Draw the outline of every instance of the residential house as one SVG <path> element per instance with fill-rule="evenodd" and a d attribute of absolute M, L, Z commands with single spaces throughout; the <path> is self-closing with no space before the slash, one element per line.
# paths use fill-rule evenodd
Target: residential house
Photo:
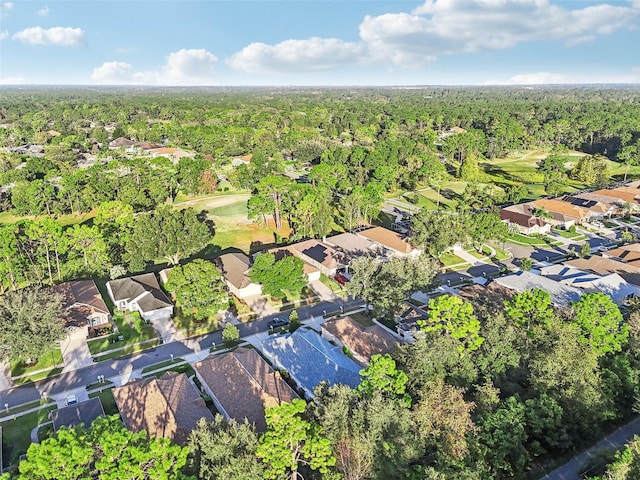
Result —
<path fill-rule="evenodd" d="M 81 424 L 88 428 L 96 418 L 106 415 L 99 397 L 95 397 L 86 401 L 60 408 L 51 412 L 51 418 L 53 425 L 54 431 L 58 431 L 61 427 L 72 428 Z"/>
<path fill-rule="evenodd" d="M 493 281 L 500 285 L 513 290 L 518 293 L 534 289 L 540 289 L 550 293 L 552 304 L 558 307 L 564 308 L 579 300 L 583 292 L 579 289 L 531 272 L 523 271 L 515 274 L 497 278 Z"/>
<path fill-rule="evenodd" d="M 294 247 L 290 245 L 289 246 L 279 247 L 268 250 L 267 252 L 275 255 L 277 261 L 278 261 L 287 256 L 294 256 L 300 258 L 299 253 Z M 314 281 L 320 279 L 321 271 L 315 266 L 305 261 L 301 258 L 304 264 L 303 267 L 303 271 L 307 278 L 309 282 Z"/>
<path fill-rule="evenodd" d="M 259 354 L 256 350 L 242 347 L 220 355 L 210 355 L 203 360 L 194 364 L 196 375 L 206 392 L 212 399 L 218 411 L 228 419 L 232 418 L 242 423 L 246 419 L 255 425 L 257 430 L 261 432 L 266 430 L 265 415 L 265 409 L 270 407 L 277 406 L 284 402 L 290 402 L 298 396 L 281 377 L 279 372 L 274 371 L 271 367 Z"/>
<path fill-rule="evenodd" d="M 336 250 L 336 259 L 347 268 L 349 263 L 360 256 L 377 257 L 385 250 L 369 239 L 359 236 L 353 233 L 347 232 L 322 239 L 324 243 L 331 246 Z"/>
<path fill-rule="evenodd" d="M 93 280 L 77 280 L 60 284 L 52 287 L 53 291 L 62 295 L 62 308 L 64 312 L 65 328 L 69 331 L 81 331 L 85 337 L 95 337 L 99 332 L 106 333 L 106 331 L 111 325 L 111 314 L 98 289 Z"/>
<path fill-rule="evenodd" d="M 241 165 L 249 165 L 251 161 L 252 157 L 252 154 L 248 154 L 248 155 L 237 157 L 232 160 L 232 165 L 233 167 L 237 167 Z"/>
<path fill-rule="evenodd" d="M 558 264 L 544 267 L 540 269 L 541 275 L 550 278 L 563 284 L 578 288 L 586 292 L 600 292 L 605 294 L 611 298 L 617 305 L 622 305 L 628 302 L 632 298 L 637 297 L 640 293 L 640 287 L 626 282 L 621 276 L 616 273 L 611 273 L 606 275 L 602 275 L 570 266 Z"/>
<path fill-rule="evenodd" d="M 261 346 L 263 354 L 277 368 L 287 371 L 291 378 L 304 392 L 307 398 L 314 398 L 314 388 L 324 380 L 331 386 L 337 384 L 346 384 L 354 389 L 360 382 L 359 372 L 361 367 L 343 353 L 340 348 L 332 345 L 326 340 L 312 330 L 299 328 L 294 333 L 272 337 L 262 342 Z"/>
<path fill-rule="evenodd" d="M 640 267 L 640 243 L 635 243 L 633 244 L 625 245 L 609 250 L 605 252 L 602 252 L 602 256 L 606 258 L 610 258 L 615 260 Z"/>
<path fill-rule="evenodd" d="M 386 354 L 391 352 L 399 340 L 384 328 L 376 324 L 368 327 L 365 327 L 349 316 L 330 320 L 322 324 L 322 337 L 341 346 L 346 347 L 349 351 L 354 360 L 364 366 L 368 365 L 372 356 L 376 354 Z"/>
<path fill-rule="evenodd" d="M 200 395 L 184 373 L 168 372 L 158 378 L 153 377 L 142 379 L 135 379 L 120 387 L 113 388 L 112 392 L 117 406 L 125 426 L 130 430 L 134 432 L 145 430 L 152 436 L 160 438 L 167 438 L 180 445 L 186 444 L 189 435 L 201 418 L 211 421 L 213 417 Z"/>
<path fill-rule="evenodd" d="M 473 304 L 475 310 L 483 309 L 488 312 L 492 313 L 501 309 L 505 301 L 511 299 L 516 292 L 503 286 L 493 281 L 490 281 L 482 285 L 477 283 L 464 286 L 457 289 L 456 295 Z"/>
<path fill-rule="evenodd" d="M 640 286 L 640 265 L 635 265 L 615 260 L 615 259 L 597 255 L 593 255 L 588 258 L 579 258 L 564 262 L 568 266 L 590 271 L 601 275 L 605 275 L 615 273 L 619 275 L 626 281 L 631 284 Z"/>
<path fill-rule="evenodd" d="M 542 234 L 549 233 L 551 226 L 547 221 L 534 215 L 534 207 L 528 203 L 524 203 L 505 207 L 500 210 L 500 218 L 508 225 L 513 225 L 521 234 L 530 235 L 536 233 Z"/>
<path fill-rule="evenodd" d="M 138 311 L 145 320 L 151 321 L 169 318 L 173 315 L 173 305 L 161 289 L 155 276 L 152 272 L 131 277 L 128 277 L 107 282 L 106 286 L 109 296 L 118 310 L 134 312 Z"/>
<path fill-rule="evenodd" d="M 551 216 L 547 221 L 553 225 L 560 228 L 567 229 L 575 225 L 580 224 L 589 219 L 591 215 L 588 209 L 575 206 L 570 203 L 561 200 L 553 199 L 539 199 L 529 203 L 536 209 L 546 210 Z"/>
<path fill-rule="evenodd" d="M 334 276 L 341 265 L 336 259 L 337 253 L 335 249 L 316 240 L 308 240 L 289 245 L 295 252 L 297 256 L 305 262 L 315 267 L 322 273 L 330 277 Z"/>
<path fill-rule="evenodd" d="M 109 149 L 113 150 L 122 149 L 129 153 L 133 153 L 135 149 L 135 142 L 129 139 L 123 137 L 119 137 L 109 142 Z"/>
<path fill-rule="evenodd" d="M 409 256 L 415 256 L 419 255 L 423 252 L 416 248 L 410 243 L 406 237 L 397 232 L 378 226 L 357 232 L 357 235 L 361 237 L 369 240 L 377 244 L 391 252 L 391 255 L 404 257 Z"/>
<path fill-rule="evenodd" d="M 624 202 L 619 198 L 614 196 L 603 194 L 597 194 L 594 192 L 587 192 L 583 193 L 577 193 L 567 197 L 566 200 L 577 206 L 586 206 L 579 203 L 582 202 L 596 202 L 607 208 L 607 213 L 604 215 L 611 215 L 618 214 L 621 212 L 620 208 Z M 604 193 L 604 190 L 600 191 Z"/>
<path fill-rule="evenodd" d="M 154 158 L 161 157 L 165 157 L 171 160 L 174 164 L 178 163 L 180 159 L 185 158 L 194 158 L 196 154 L 184 150 L 179 148 L 174 148 L 162 147 L 148 150 L 147 153 L 151 155 Z"/>
<path fill-rule="evenodd" d="M 622 188 L 596 190 L 591 194 L 610 197 L 616 199 L 621 208 L 624 204 L 629 204 L 632 210 L 636 211 L 640 210 L 640 190 L 634 188 L 632 189 L 621 187 Z"/>
<path fill-rule="evenodd" d="M 605 197 L 601 200 L 597 200 L 601 196 L 574 195 L 576 196 L 569 195 L 562 198 L 562 201 L 569 203 L 575 206 L 589 210 L 590 214 L 590 218 L 593 218 L 601 220 L 605 217 L 608 217 L 619 212 L 619 205 L 610 197 Z"/>
<path fill-rule="evenodd" d="M 222 254 L 217 260 L 218 267 L 221 271 L 224 280 L 230 292 L 240 299 L 255 295 L 262 295 L 262 285 L 252 282 L 248 274 L 251 266 L 250 258 L 243 253 L 235 253 Z"/>
<path fill-rule="evenodd" d="M 399 314 L 395 319 L 397 333 L 404 341 L 411 342 L 415 341 L 416 335 L 420 330 L 419 321 L 427 319 L 428 317 L 427 313 L 422 309 L 413 305 L 409 305 L 406 309 Z"/>

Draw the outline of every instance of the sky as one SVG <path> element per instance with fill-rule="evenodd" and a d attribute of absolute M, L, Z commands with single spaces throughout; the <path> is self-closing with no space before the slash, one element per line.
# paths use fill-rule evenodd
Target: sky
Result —
<path fill-rule="evenodd" d="M 588 83 L 640 83 L 640 0 L 431 0 L 421 1 L 387 0 L 196 0 L 166 1 L 86 0 L 78 1 L 0 0 L 0 84 L 81 85 L 227 86 L 325 86 L 498 85 Z"/>

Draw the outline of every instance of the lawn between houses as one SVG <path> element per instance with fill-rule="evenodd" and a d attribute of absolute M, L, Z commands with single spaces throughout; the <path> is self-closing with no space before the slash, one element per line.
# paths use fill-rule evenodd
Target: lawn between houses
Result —
<path fill-rule="evenodd" d="M 33 381 L 39 380 L 58 373 L 62 370 L 63 364 L 63 358 L 60 348 L 56 347 L 46 352 L 34 363 L 28 364 L 23 360 L 13 361 L 10 366 L 10 369 L 13 382 L 18 384 Z"/>
<path fill-rule="evenodd" d="M 136 328 L 137 317 L 131 313 L 118 311 L 113 316 L 112 320 L 116 325 L 119 332 L 87 341 L 90 353 L 94 355 L 125 347 L 130 347 L 153 339 L 157 339 L 157 335 L 152 326 L 146 324 L 140 325 Z M 118 340 L 119 336 L 123 336 L 123 340 Z"/>

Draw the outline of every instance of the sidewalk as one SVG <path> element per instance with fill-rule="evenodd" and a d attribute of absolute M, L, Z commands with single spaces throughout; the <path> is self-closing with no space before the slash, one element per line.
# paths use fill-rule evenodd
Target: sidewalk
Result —
<path fill-rule="evenodd" d="M 598 452 L 604 450 L 617 450 L 632 439 L 636 435 L 640 435 L 640 417 L 637 418 L 618 429 L 592 447 L 575 457 L 565 464 L 541 478 L 540 480 L 579 480 L 580 476 L 579 474 L 583 472 L 592 458 L 598 458 Z"/>
<path fill-rule="evenodd" d="M 480 259 L 470 254 L 463 249 L 459 247 L 454 247 L 453 252 L 456 256 L 460 257 L 472 266 L 478 266 L 485 265 L 491 263 L 488 258 Z"/>

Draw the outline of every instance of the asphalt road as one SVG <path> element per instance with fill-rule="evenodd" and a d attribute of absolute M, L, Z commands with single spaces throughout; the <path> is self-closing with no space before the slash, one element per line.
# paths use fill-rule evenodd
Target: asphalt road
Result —
<path fill-rule="evenodd" d="M 41 398 L 41 392 L 46 392 L 49 396 L 61 393 L 75 388 L 79 388 L 96 382 L 99 375 L 103 375 L 107 378 L 123 374 L 132 370 L 140 369 L 170 359 L 172 354 L 176 358 L 186 355 L 203 351 L 208 351 L 214 344 L 218 345 L 222 344 L 221 330 L 203 336 L 193 337 L 183 341 L 177 341 L 166 344 L 138 353 L 110 360 L 106 360 L 84 368 L 56 375 L 40 381 L 19 386 L 0 392 L 0 405 L 8 404 L 14 406 L 34 401 Z M 298 308 L 298 313 L 301 320 L 339 312 L 341 307 L 347 310 L 363 305 L 362 301 L 349 298 L 337 300 L 332 302 L 321 302 L 310 306 Z M 241 337 L 245 337 L 268 330 L 267 322 L 275 317 L 282 316 L 282 314 L 273 314 L 245 324 L 238 325 Z"/>

